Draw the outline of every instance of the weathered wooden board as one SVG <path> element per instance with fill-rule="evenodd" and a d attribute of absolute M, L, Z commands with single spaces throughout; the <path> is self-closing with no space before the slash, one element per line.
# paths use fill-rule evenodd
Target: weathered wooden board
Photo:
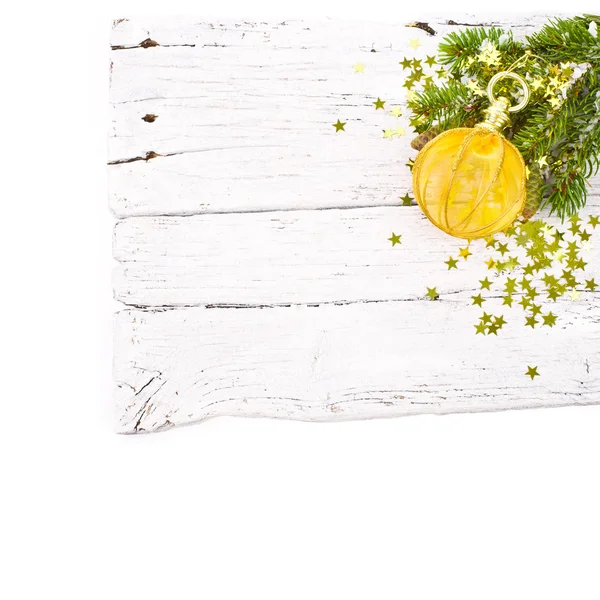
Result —
<path fill-rule="evenodd" d="M 405 105 L 399 58 L 413 54 L 407 39 L 418 38 L 428 54 L 433 54 L 442 34 L 457 27 L 440 18 L 430 22 L 437 36 L 400 24 L 291 21 L 278 23 L 137 19 L 116 21 L 112 36 L 109 150 L 110 207 L 119 219 L 114 232 L 115 297 L 127 306 L 115 318 L 115 374 L 119 432 L 152 431 L 217 415 L 251 415 L 323 420 L 593 403 L 600 401 L 600 301 L 598 293 L 583 292 L 581 302 L 558 301 L 551 309 L 559 316 L 555 329 L 525 330 L 519 308 L 505 314 L 509 322 L 498 337 L 472 335 L 479 312 L 469 304 L 477 280 L 489 275 L 478 256 L 450 274 L 442 262 L 462 244 L 435 229 L 416 207 L 399 207 L 399 197 L 410 190 L 410 176 L 404 164 L 411 155 L 408 121 L 373 109 L 371 102 L 378 96 L 387 99 L 386 108 Z M 543 16 L 487 17 L 465 17 L 464 23 L 510 25 L 518 36 L 531 32 L 547 19 Z M 585 214 L 600 212 L 599 178 L 593 182 Z M 392 141 L 381 138 L 382 128 L 405 126 L 408 135 Z M 596 276 L 600 249 L 593 247 L 587 258 L 591 274 Z M 523 375 L 525 364 L 537 364 L 542 375 L 533 382 Z M 498 295 L 492 292 L 485 310 L 503 313 Z M 435 302 L 423 300 L 426 287 L 436 285 L 441 297 Z M 392 230 L 402 234 L 403 245 L 393 248 L 386 240 Z M 336 135 L 331 125 L 338 117 L 347 122 L 346 132 Z M 354 75 L 351 65 L 359 60 L 368 66 L 364 75 Z"/>
<path fill-rule="evenodd" d="M 116 317 L 118 354 L 115 371 L 120 429 L 124 432 L 149 431 L 219 415 L 286 417 L 308 420 L 367 418 L 425 413 L 440 413 L 597 403 L 600 392 L 599 359 L 600 313 L 597 302 L 587 299 L 578 303 L 561 302 L 552 307 L 560 319 L 559 327 L 523 333 L 522 317 L 507 324 L 498 339 L 472 335 L 477 312 L 462 299 L 450 298 L 435 303 L 421 300 L 317 307 L 299 306 L 258 309 L 193 308 L 158 311 L 125 310 Z M 533 382 L 523 374 L 527 363 L 538 365 L 541 376 Z M 499 299 L 493 308 L 500 309 Z"/>
<path fill-rule="evenodd" d="M 479 280 L 489 276 L 494 282 L 499 275 L 488 270 L 482 259 L 493 254 L 484 251 L 485 243 L 482 239 L 473 243 L 474 258 L 460 264 L 460 269 L 449 272 L 445 261 L 465 244 L 432 227 L 418 206 L 356 209 L 223 214 L 182 217 L 134 217 L 123 220 L 115 227 L 114 256 L 122 263 L 114 271 L 114 285 L 116 298 L 126 304 L 138 306 L 162 306 L 306 304 L 415 299 L 424 297 L 428 287 L 436 286 L 442 297 L 479 288 Z M 600 245 L 595 245 L 584 259 L 590 264 L 600 264 Z M 393 247 L 386 240 L 392 230 L 402 232 L 402 246 Z M 581 214 L 600 212 L 597 205 L 587 207 Z"/>

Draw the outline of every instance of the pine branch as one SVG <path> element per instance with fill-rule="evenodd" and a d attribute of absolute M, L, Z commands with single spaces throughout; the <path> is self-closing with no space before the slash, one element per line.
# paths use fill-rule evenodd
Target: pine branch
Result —
<path fill-rule="evenodd" d="M 584 15 L 580 17 L 551 19 L 539 32 L 526 37 L 526 43 L 516 42 L 511 33 L 498 28 L 472 28 L 450 33 L 440 42 L 438 61 L 447 66 L 452 78 L 442 86 L 430 86 L 419 92 L 408 104 L 413 113 L 411 123 L 419 133 L 435 128 L 442 131 L 453 127 L 470 126 L 481 119 L 488 99 L 477 95 L 465 84 L 468 79 L 475 80 L 479 89 L 484 89 L 490 77 L 519 60 L 518 72 L 536 84 L 531 90 L 531 100 L 527 108 L 513 116 L 513 125 L 504 133 L 522 153 L 532 172 L 547 159 L 546 185 L 536 185 L 531 194 L 543 195 L 542 202 L 562 218 L 574 214 L 586 203 L 587 180 L 599 171 L 600 163 L 600 16 Z M 513 81 L 505 80 L 496 89 L 497 94 L 510 96 L 515 88 Z M 589 29 L 592 22 L 596 24 L 595 36 Z"/>

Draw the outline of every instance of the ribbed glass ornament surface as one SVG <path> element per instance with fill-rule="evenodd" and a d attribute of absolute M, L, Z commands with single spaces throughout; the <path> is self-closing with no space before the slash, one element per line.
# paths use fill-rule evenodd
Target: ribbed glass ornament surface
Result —
<path fill-rule="evenodd" d="M 500 134 L 484 127 L 452 129 L 441 134 L 428 143 L 418 155 L 413 168 L 413 184 L 415 197 L 426 216 L 438 227 L 452 236 L 469 239 L 489 236 L 508 227 L 523 209 L 525 197 L 525 164 L 518 150 Z"/>

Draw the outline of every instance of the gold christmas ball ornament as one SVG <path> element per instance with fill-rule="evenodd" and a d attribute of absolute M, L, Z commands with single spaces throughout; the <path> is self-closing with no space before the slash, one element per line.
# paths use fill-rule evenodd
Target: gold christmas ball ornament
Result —
<path fill-rule="evenodd" d="M 472 128 L 463 127 L 445 131 L 427 143 L 418 154 L 413 167 L 413 185 L 415 198 L 423 211 L 432 223 L 450 235 L 465 239 L 487 237 L 507 228 L 523 210 L 526 198 L 526 167 L 520 152 L 502 135 L 502 130 L 510 124 L 509 113 L 518 111 L 525 107 L 529 99 L 529 87 L 521 77 L 512 72 L 500 72 L 490 79 L 487 90 L 491 105 L 486 111 L 486 119 Z M 493 91 L 497 82 L 505 78 L 512 78 L 519 82 L 524 91 L 524 98 L 516 105 L 511 107 L 509 101 L 503 97 L 495 98 Z"/>

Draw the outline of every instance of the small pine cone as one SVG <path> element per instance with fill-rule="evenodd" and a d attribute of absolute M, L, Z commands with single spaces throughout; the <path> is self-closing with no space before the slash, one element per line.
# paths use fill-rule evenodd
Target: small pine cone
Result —
<path fill-rule="evenodd" d="M 420 151 L 427 143 L 433 139 L 440 133 L 440 128 L 437 126 L 435 126 L 430 129 L 422 133 L 414 139 L 412 141 L 410 145 L 414 149 Z"/>
<path fill-rule="evenodd" d="M 531 219 L 537 211 L 540 206 L 543 196 L 543 187 L 545 183 L 544 177 L 541 171 L 536 167 L 531 169 L 529 177 L 526 183 L 526 201 L 521 215 L 524 220 L 527 221 Z"/>

